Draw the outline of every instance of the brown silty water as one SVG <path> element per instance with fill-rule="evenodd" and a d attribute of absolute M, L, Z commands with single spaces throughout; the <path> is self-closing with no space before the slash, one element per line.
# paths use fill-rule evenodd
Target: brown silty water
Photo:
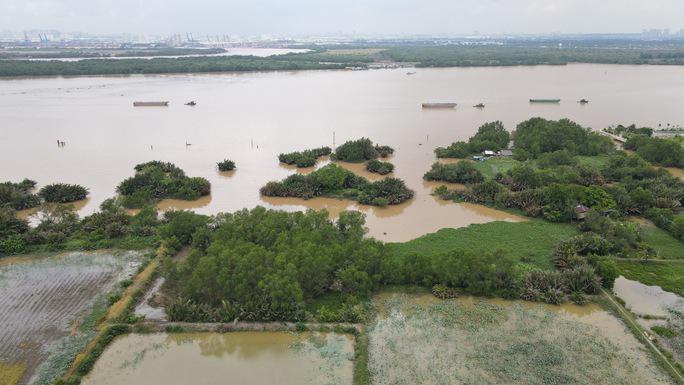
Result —
<path fill-rule="evenodd" d="M 362 209 L 367 215 L 370 235 L 389 241 L 404 241 L 444 227 L 458 227 L 495 220 L 520 220 L 514 216 L 471 205 L 447 204 L 430 195 L 435 184 L 425 184 L 421 178 L 435 160 L 433 148 L 471 137 L 482 123 L 501 119 L 510 131 L 518 123 L 535 115 L 553 119 L 567 117 L 596 130 L 617 123 L 655 126 L 659 123 L 682 124 L 679 103 L 684 96 L 684 67 L 654 66 L 570 65 L 565 66 L 423 69 L 408 77 L 403 70 L 274 72 L 260 73 L 22 79 L 0 80 L 0 165 L 0 180 L 36 179 L 40 185 L 57 182 L 82 184 L 90 189 L 90 198 L 79 211 L 83 215 L 95 211 L 104 199 L 114 196 L 117 183 L 133 174 L 133 165 L 155 159 L 174 162 L 189 175 L 206 177 L 212 184 L 212 196 L 195 202 L 162 202 L 161 208 L 191 209 L 206 214 L 250 208 L 258 205 L 289 210 L 327 208 L 334 213 L 346 208 Z M 403 179 L 416 193 L 414 199 L 396 207 L 381 208 L 359 207 L 354 202 L 327 200 L 280 200 L 260 197 L 258 189 L 271 180 L 279 180 L 296 171 L 278 165 L 278 153 L 339 144 L 362 137 L 395 147 L 393 176 Z M 422 110 L 421 103 L 430 101 L 453 101 L 460 104 L 454 110 Z M 169 100 L 169 107 L 133 108 L 135 100 Z M 215 163 L 226 158 L 236 161 L 237 171 L 219 174 Z M 561 104 L 529 104 L 531 97 L 561 97 Z M 583 106 L 575 101 L 586 97 L 592 102 Z M 487 104 L 483 110 L 470 107 L 480 102 Z M 190 100 L 198 101 L 194 108 L 183 105 Z M 657 101 L 646 109 L 643 100 Z M 63 147 L 56 146 L 57 139 L 67 142 Z M 348 166 L 359 172 L 360 166 Z"/>
<path fill-rule="evenodd" d="M 221 334 L 216 333 L 132 334 L 118 337 L 105 351 L 95 365 L 91 373 L 83 378 L 83 385 L 182 385 L 189 384 L 206 385 L 221 384 L 250 385 L 351 384 L 353 372 L 353 339 L 349 336 L 343 335 L 312 333 L 295 334 L 283 332 L 236 332 Z"/>

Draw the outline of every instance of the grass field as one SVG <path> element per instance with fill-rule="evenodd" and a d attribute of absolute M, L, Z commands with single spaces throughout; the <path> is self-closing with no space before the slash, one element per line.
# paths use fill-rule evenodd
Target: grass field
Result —
<path fill-rule="evenodd" d="M 659 228 L 652 226 L 642 226 L 641 236 L 646 243 L 657 251 L 660 258 L 667 259 L 684 259 L 684 243 L 674 238 L 667 232 Z"/>
<path fill-rule="evenodd" d="M 620 273 L 628 279 L 635 280 L 650 286 L 659 286 L 665 290 L 679 295 L 684 297 L 684 263 L 677 261 L 647 261 L 643 262 L 639 261 L 630 261 L 618 260 L 618 266 Z"/>
<path fill-rule="evenodd" d="M 517 161 L 512 158 L 508 157 L 495 157 L 485 161 L 473 162 L 473 165 L 488 178 L 493 178 L 498 173 L 504 173 L 520 162 Z"/>
<path fill-rule="evenodd" d="M 484 224 L 474 224 L 464 228 L 452 229 L 443 229 L 408 242 L 389 244 L 393 255 L 400 257 L 414 254 L 433 255 L 455 250 L 480 253 L 501 250 L 506 254 L 524 262 L 528 262 L 540 268 L 552 268 L 551 253 L 555 245 L 560 241 L 575 235 L 577 231 L 574 225 L 553 223 L 542 220 L 533 219 L 526 222 L 513 223 L 505 222 L 492 222 Z"/>

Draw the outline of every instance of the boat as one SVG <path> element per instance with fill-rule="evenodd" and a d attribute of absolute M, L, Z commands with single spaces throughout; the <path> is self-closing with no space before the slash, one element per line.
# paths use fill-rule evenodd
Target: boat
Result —
<path fill-rule="evenodd" d="M 410 71 L 411 72 L 407 72 L 406 75 L 412 75 L 416 74 L 416 72 Z"/>
<path fill-rule="evenodd" d="M 137 101 L 132 104 L 136 107 L 140 107 L 159 106 L 168 106 L 169 102 L 167 101 Z"/>
<path fill-rule="evenodd" d="M 583 104 L 587 104 L 590 102 L 586 99 L 582 99 L 578 101 L 578 103 Z"/>
<path fill-rule="evenodd" d="M 195 101 L 191 101 L 187 103 L 184 104 L 187 106 L 196 106 L 197 103 Z"/>
<path fill-rule="evenodd" d="M 480 108 L 480 109 L 485 107 L 485 104 L 484 103 L 480 103 L 473 106 L 475 108 Z"/>
<path fill-rule="evenodd" d="M 560 103 L 561 99 L 529 99 L 529 102 L 532 103 Z"/>
<path fill-rule="evenodd" d="M 422 103 L 422 108 L 455 108 L 457 105 L 457 103 Z"/>

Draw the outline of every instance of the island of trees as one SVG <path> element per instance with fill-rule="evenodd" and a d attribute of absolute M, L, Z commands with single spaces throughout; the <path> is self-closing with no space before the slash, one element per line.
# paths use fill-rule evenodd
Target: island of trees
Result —
<path fill-rule="evenodd" d="M 122 181 L 117 188 L 117 192 L 122 196 L 122 204 L 128 208 L 140 208 L 157 202 L 162 199 L 169 198 L 187 200 L 195 200 L 210 193 L 211 187 L 209 181 L 201 177 L 187 177 L 182 169 L 171 163 L 158 161 L 149 161 L 135 166 L 135 175 Z"/>
<path fill-rule="evenodd" d="M 413 197 L 414 192 L 406 187 L 402 180 L 394 178 L 386 178 L 379 181 L 371 182 L 333 163 L 325 166 L 307 175 L 295 174 L 289 176 L 280 182 L 270 182 L 260 189 L 261 195 L 276 197 L 293 197 L 308 199 L 321 196 L 350 199 L 354 200 L 362 204 L 380 206 L 395 205 L 403 202 Z"/>

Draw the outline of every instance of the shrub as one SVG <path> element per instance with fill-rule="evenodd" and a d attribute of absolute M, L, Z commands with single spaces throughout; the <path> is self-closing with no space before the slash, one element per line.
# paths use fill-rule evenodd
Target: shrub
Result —
<path fill-rule="evenodd" d="M 236 167 L 235 162 L 231 160 L 225 159 L 224 160 L 217 163 L 217 168 L 218 166 L 219 171 L 225 172 L 226 171 L 231 171 L 235 169 Z"/>
<path fill-rule="evenodd" d="M 36 195 L 29 192 L 35 186 L 36 182 L 25 178 L 22 182 L 18 183 L 6 182 L 0 183 L 0 206 L 9 206 L 16 210 L 22 210 L 38 206 L 40 203 L 40 198 Z"/>
<path fill-rule="evenodd" d="M 85 199 L 88 194 L 88 190 L 84 187 L 77 185 L 57 183 L 48 185 L 40 189 L 39 193 L 37 194 L 47 202 L 52 203 L 67 203 Z"/>
<path fill-rule="evenodd" d="M 331 157 L 335 160 L 348 161 L 346 162 L 358 163 L 377 158 L 381 156 L 385 157 L 393 153 L 394 150 L 388 146 L 374 146 L 371 140 L 366 138 L 362 138 L 354 141 L 348 141 L 337 148 L 335 152 Z"/>
<path fill-rule="evenodd" d="M 373 173 L 377 173 L 381 175 L 385 175 L 391 173 L 394 169 L 394 165 L 388 162 L 384 162 L 375 159 L 369 160 L 366 165 L 366 170 Z"/>
<path fill-rule="evenodd" d="M 316 162 L 319 157 L 330 155 L 332 150 L 328 147 L 323 147 L 319 148 L 305 150 L 300 152 L 282 153 L 278 156 L 280 162 L 290 165 L 294 164 L 298 167 L 309 167 L 313 166 Z"/>
<path fill-rule="evenodd" d="M 484 177 L 482 173 L 474 167 L 471 162 L 462 162 L 447 164 L 436 162 L 432 165 L 431 170 L 424 175 L 424 179 L 430 181 L 434 180 L 452 183 L 478 183 L 484 181 Z"/>

